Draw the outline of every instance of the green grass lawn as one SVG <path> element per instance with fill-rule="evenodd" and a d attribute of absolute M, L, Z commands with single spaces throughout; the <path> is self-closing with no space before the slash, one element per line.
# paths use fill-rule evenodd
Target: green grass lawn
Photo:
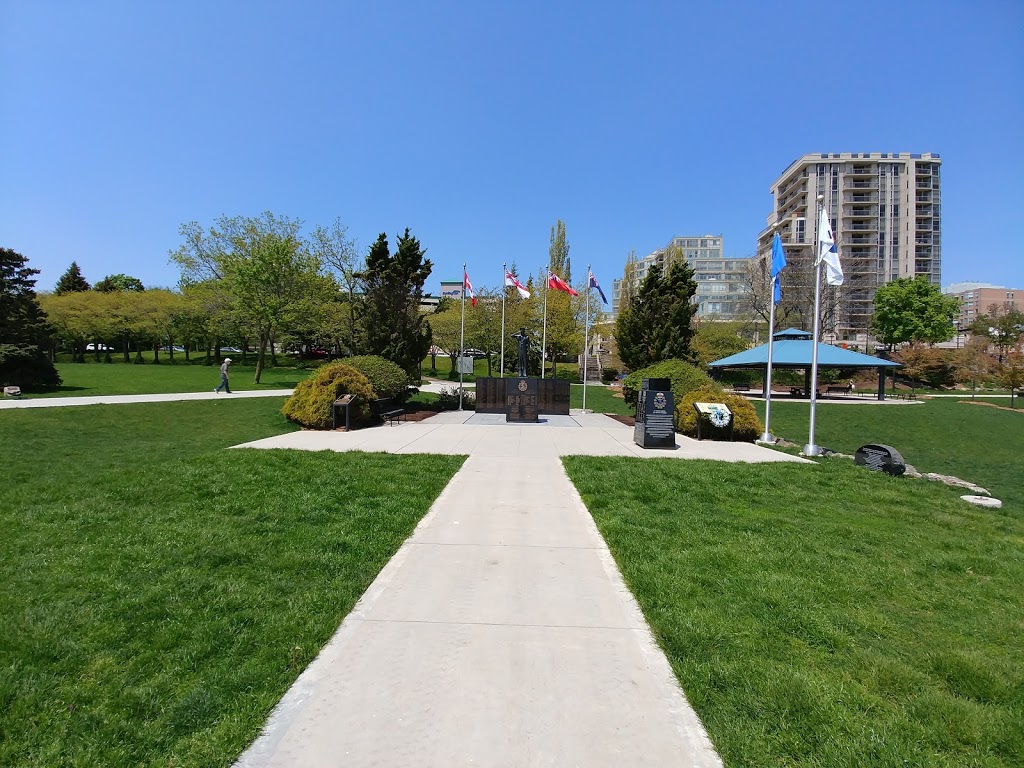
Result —
<path fill-rule="evenodd" d="M 570 457 L 563 460 L 683 686 L 728 766 L 1020 766 L 1024 753 L 1024 527 L 1019 511 L 985 511 L 965 504 L 946 486 L 871 473 L 846 460 L 825 460 L 821 466 L 732 464 L 694 461 Z M 893 419 L 891 442 L 909 444 L 907 419 L 928 417 L 923 407 L 858 409 L 837 406 L 820 412 L 823 429 L 838 430 L 830 412 L 871 413 L 879 429 Z M 781 431 L 800 422 L 794 414 L 780 417 Z M 952 405 L 936 422 L 961 415 Z M 1020 453 L 1013 482 L 1020 485 Z"/>
<path fill-rule="evenodd" d="M 587 409 L 599 413 L 606 413 L 624 415 L 632 415 L 633 411 L 621 397 L 614 397 L 612 392 L 621 393 L 621 389 L 615 389 L 591 382 L 587 384 L 586 401 Z M 570 388 L 570 408 L 583 408 L 583 386 L 574 384 Z"/>
<path fill-rule="evenodd" d="M 461 464 L 461 457 L 222 450 L 225 446 L 294 429 L 278 413 L 283 401 L 275 398 L 9 411 L 0 415 L 0 441 L 5 447 L 5 481 L 0 487 L 0 623 L 0 765 L 228 766 L 256 735 L 275 703 L 322 646 Z"/>
<path fill-rule="evenodd" d="M 918 471 L 951 474 L 984 487 L 1018 513 L 1024 508 L 1024 426 L 1018 413 L 969 404 L 952 398 L 931 399 L 920 405 L 861 405 L 819 404 L 816 417 L 816 443 L 831 449 L 851 454 L 864 443 L 892 444 Z M 808 441 L 809 407 L 807 402 L 777 401 L 773 399 L 770 425 L 772 433 L 803 446 Z M 763 420 L 763 402 L 755 401 L 759 414 Z"/>
<path fill-rule="evenodd" d="M 27 395 L 32 398 L 43 397 L 146 394 L 211 391 L 220 383 L 219 366 L 172 364 L 167 363 L 136 365 L 132 364 L 58 363 L 56 367 L 64 382 L 57 392 Z M 254 384 L 255 366 L 242 366 L 232 363 L 230 379 L 232 389 L 238 391 L 292 388 L 307 376 L 310 371 L 291 368 L 268 368 L 264 370 L 259 385 Z"/>

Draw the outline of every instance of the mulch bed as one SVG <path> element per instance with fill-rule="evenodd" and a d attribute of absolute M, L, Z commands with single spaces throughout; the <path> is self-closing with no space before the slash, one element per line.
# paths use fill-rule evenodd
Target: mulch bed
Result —
<path fill-rule="evenodd" d="M 607 416 L 627 426 L 631 427 L 635 426 L 635 417 L 627 415 L 605 414 Z"/>
<path fill-rule="evenodd" d="M 1019 413 L 1023 413 L 1022 409 L 1003 406 L 993 403 L 968 400 L 960 400 L 959 402 L 965 404 L 995 408 L 1001 410 Z"/>

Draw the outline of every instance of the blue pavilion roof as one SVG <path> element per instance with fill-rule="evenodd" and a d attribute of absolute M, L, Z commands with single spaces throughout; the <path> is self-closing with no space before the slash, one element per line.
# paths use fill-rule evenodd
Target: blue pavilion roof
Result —
<path fill-rule="evenodd" d="M 812 364 L 813 338 L 810 333 L 792 328 L 774 334 L 773 353 L 773 367 L 807 368 Z M 818 367 L 823 368 L 863 368 L 900 367 L 899 363 L 867 355 L 827 344 L 818 343 Z M 715 369 L 740 368 L 758 368 L 767 366 L 768 344 L 762 345 L 721 359 L 709 364 L 709 368 Z"/>

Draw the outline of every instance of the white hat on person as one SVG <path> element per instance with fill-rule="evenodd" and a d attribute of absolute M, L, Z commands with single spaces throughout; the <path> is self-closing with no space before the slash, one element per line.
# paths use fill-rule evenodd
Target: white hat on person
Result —
<path fill-rule="evenodd" d="M 231 358 L 224 358 L 224 362 L 230 363 L 233 362 Z"/>

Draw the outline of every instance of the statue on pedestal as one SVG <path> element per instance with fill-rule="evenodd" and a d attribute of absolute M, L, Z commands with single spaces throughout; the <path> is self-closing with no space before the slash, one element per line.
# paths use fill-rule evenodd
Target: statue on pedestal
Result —
<path fill-rule="evenodd" d="M 521 327 L 520 332 L 511 336 L 517 340 L 518 348 L 518 376 L 522 378 L 527 376 L 528 355 L 529 345 L 529 339 L 525 327 Z"/>

